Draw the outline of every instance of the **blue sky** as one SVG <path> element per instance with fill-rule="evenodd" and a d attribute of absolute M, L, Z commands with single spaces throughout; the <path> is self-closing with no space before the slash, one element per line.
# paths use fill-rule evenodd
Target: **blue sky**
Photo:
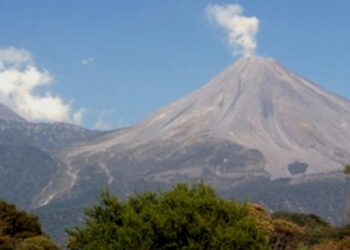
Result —
<path fill-rule="evenodd" d="M 74 110 L 85 109 L 82 125 L 91 128 L 96 127 L 96 121 L 113 128 L 134 124 L 163 106 L 181 97 L 203 85 L 224 68 L 236 60 L 225 42 L 225 33 L 207 19 L 205 11 L 207 4 L 239 4 L 243 7 L 245 16 L 254 16 L 259 19 L 260 25 L 257 37 L 257 54 L 264 56 L 271 56 L 287 67 L 333 92 L 350 99 L 350 72 L 349 68 L 350 44 L 350 0 L 339 0 L 334 3 L 327 1 L 278 0 L 212 1 L 199 0 L 101 1 L 78 0 L 74 1 L 14 0 L 10 1 L 0 0 L 0 48 L 12 47 L 25 50 L 31 53 L 36 66 L 43 71 L 47 70 L 53 78 L 53 84 L 45 88 L 67 102 Z"/>

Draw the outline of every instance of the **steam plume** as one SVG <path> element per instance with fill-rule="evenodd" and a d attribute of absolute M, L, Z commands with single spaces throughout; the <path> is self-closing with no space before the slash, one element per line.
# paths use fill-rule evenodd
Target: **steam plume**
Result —
<path fill-rule="evenodd" d="M 255 17 L 247 17 L 243 15 L 244 10 L 240 5 L 234 4 L 235 5 L 230 4 L 226 5 L 211 4 L 206 7 L 206 13 L 209 18 L 216 23 L 228 33 L 228 43 L 234 55 L 242 55 L 245 57 L 250 56 L 255 54 L 255 50 L 257 46 L 256 35 L 258 31 L 259 25 L 259 20 Z"/>

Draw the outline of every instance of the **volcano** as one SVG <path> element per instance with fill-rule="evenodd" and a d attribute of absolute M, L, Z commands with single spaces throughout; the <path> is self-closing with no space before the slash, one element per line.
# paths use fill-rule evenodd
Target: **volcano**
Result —
<path fill-rule="evenodd" d="M 285 178 L 300 178 L 310 175 L 329 173 L 342 170 L 345 164 L 350 163 L 350 102 L 327 91 L 281 66 L 274 59 L 255 56 L 241 59 L 221 73 L 200 89 L 164 108 L 136 126 L 123 131 L 110 134 L 91 143 L 80 146 L 68 151 L 64 158 L 73 163 L 82 160 L 94 165 L 106 167 L 105 173 L 118 169 L 118 164 L 109 164 L 115 158 L 120 158 L 119 152 L 129 151 L 130 160 L 140 161 L 144 158 L 154 158 L 157 162 L 175 157 L 196 146 L 207 147 L 208 152 L 211 145 L 218 147 L 223 144 L 222 154 L 228 153 L 221 158 L 215 154 L 215 162 L 199 165 L 185 161 L 176 168 L 161 167 L 156 170 L 149 167 L 140 170 L 139 174 L 143 176 L 157 175 L 161 180 L 164 174 L 168 178 L 182 173 L 188 177 L 200 175 L 206 169 L 219 176 L 225 176 L 227 172 L 239 174 L 264 174 L 272 179 Z M 82 168 L 78 165 L 75 172 L 80 172 Z M 248 159 L 231 159 L 241 156 Z M 209 157 L 209 153 L 203 158 Z"/>
<path fill-rule="evenodd" d="M 261 202 L 272 210 L 291 210 L 318 214 L 336 223 L 343 223 L 345 219 L 345 208 L 347 193 L 350 186 L 342 172 L 345 165 L 350 163 L 350 101 L 333 94 L 287 69 L 271 58 L 253 56 L 238 60 L 201 88 L 185 97 L 165 107 L 133 127 L 122 129 L 64 149 L 55 156 L 65 163 L 64 168 L 36 197 L 34 207 L 50 206 L 60 201 L 83 205 L 102 187 L 107 187 L 121 198 L 125 198 L 137 192 L 169 187 L 178 182 L 192 182 L 203 181 L 212 185 L 223 195 L 236 198 Z"/>

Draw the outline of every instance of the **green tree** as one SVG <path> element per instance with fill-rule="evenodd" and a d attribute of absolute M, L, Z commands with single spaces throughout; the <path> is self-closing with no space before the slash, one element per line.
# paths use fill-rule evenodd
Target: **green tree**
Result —
<path fill-rule="evenodd" d="M 15 205 L 9 204 L 4 201 L 0 200 L 0 233 L 3 235 L 7 235 L 13 237 L 17 239 L 21 239 L 33 236 L 39 235 L 42 233 L 40 225 L 38 218 L 23 211 L 18 211 Z"/>
<path fill-rule="evenodd" d="M 20 249 L 34 249 L 47 250 L 58 249 L 51 241 L 48 237 L 44 236 L 38 218 L 35 216 L 22 211 L 17 210 L 16 206 L 8 203 L 4 201 L 0 200 L 0 250 L 15 249 L 19 249 L 20 245 L 22 247 Z M 36 242 L 37 248 L 23 248 L 23 242 Z M 50 244 L 51 248 L 45 247 Z"/>
<path fill-rule="evenodd" d="M 130 198 L 124 202 L 120 202 L 106 191 L 102 193 L 98 205 L 86 210 L 86 220 L 84 225 L 68 231 L 69 236 L 68 249 L 192 249 L 269 249 L 268 240 L 257 224 L 255 217 L 250 214 L 247 204 L 241 205 L 229 200 L 225 200 L 218 197 L 212 188 L 201 183 L 190 187 L 184 184 L 178 184 L 172 190 L 162 193 L 145 193 Z"/>

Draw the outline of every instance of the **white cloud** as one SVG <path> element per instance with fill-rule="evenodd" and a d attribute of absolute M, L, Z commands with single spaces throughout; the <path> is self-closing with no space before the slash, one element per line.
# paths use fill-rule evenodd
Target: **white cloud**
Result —
<path fill-rule="evenodd" d="M 93 63 L 95 60 L 93 57 L 88 57 L 90 58 L 86 58 L 82 59 L 81 64 L 86 65 Z"/>
<path fill-rule="evenodd" d="M 69 122 L 78 124 L 81 122 L 84 111 L 84 108 L 74 112 L 71 106 L 71 103 L 66 102 L 60 97 L 47 92 L 43 94 L 38 93 L 38 88 L 45 86 L 50 86 L 53 82 L 53 78 L 48 71 L 44 70 L 38 69 L 32 57 L 31 53 L 23 49 L 18 49 L 12 47 L 8 48 L 0 49 L 0 103 L 4 104 L 25 118 L 31 121 L 64 122 Z"/>
<path fill-rule="evenodd" d="M 19 67 L 21 64 L 30 63 L 33 61 L 31 54 L 27 51 L 23 49 L 18 49 L 11 47 L 10 47 L 6 49 L 0 49 L 0 70 L 4 69 L 7 66 Z"/>
<path fill-rule="evenodd" d="M 257 46 L 256 37 L 259 27 L 259 20 L 255 17 L 247 17 L 243 15 L 244 10 L 240 5 L 236 4 L 221 5 L 215 4 L 209 4 L 206 9 L 206 13 L 209 18 L 216 23 L 228 33 L 228 43 L 233 52 L 234 55 L 250 56 L 255 54 L 255 50 Z"/>

